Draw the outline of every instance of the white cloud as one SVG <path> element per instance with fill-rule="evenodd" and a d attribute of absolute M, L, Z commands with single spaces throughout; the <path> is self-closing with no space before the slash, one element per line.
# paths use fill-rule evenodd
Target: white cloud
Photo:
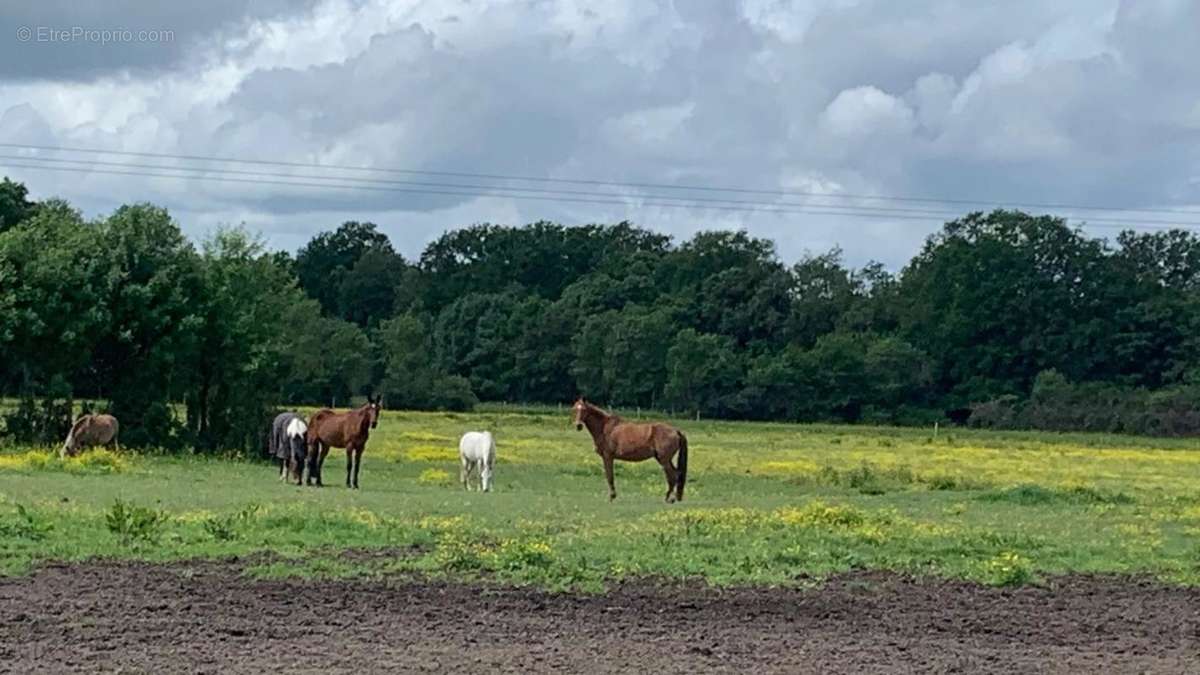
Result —
<path fill-rule="evenodd" d="M 840 92 L 822 114 L 820 121 L 824 128 L 838 140 L 859 138 L 882 134 L 906 134 L 911 131 L 914 121 L 913 111 L 903 101 L 872 86 L 860 86 Z"/>

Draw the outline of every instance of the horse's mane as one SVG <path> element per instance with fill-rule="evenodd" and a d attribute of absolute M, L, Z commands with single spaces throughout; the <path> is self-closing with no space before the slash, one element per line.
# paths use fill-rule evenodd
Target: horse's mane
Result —
<path fill-rule="evenodd" d="M 607 419 L 621 421 L 621 417 L 602 408 L 590 402 L 585 401 L 585 405 L 594 412 L 595 412 Z"/>
<path fill-rule="evenodd" d="M 83 424 L 92 414 L 82 414 L 72 425 L 68 435 L 68 439 L 74 438 L 76 432 L 80 430 Z"/>

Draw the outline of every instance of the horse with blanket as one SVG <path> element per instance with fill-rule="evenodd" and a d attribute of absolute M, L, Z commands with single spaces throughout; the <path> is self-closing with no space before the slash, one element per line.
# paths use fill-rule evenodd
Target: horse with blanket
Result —
<path fill-rule="evenodd" d="M 296 412 L 284 412 L 274 418 L 269 444 L 269 453 L 280 462 L 280 481 L 286 481 L 290 472 L 299 486 L 303 481 L 303 470 L 307 452 L 306 438 L 308 429 L 307 422 Z"/>

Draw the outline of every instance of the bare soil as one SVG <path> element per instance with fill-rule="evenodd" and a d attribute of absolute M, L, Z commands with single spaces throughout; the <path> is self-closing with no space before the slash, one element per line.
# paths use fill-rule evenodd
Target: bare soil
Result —
<path fill-rule="evenodd" d="M 44 566 L 29 577 L 0 579 L 0 672 L 248 672 L 454 672 L 841 673 L 845 672 L 1080 673 L 1200 673 L 1200 589 L 1174 588 L 1143 579 L 1076 576 L 1053 579 L 1044 586 L 1001 591 L 968 583 L 877 573 L 848 574 L 811 589 L 709 588 L 694 584 L 633 582 L 615 586 L 605 595 L 548 594 L 530 589 L 406 581 L 265 581 L 242 577 L 238 561 L 165 565 L 98 563 Z"/>

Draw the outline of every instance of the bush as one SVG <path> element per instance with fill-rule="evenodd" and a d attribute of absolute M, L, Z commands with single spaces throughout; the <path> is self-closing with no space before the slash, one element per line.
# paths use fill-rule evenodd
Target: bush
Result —
<path fill-rule="evenodd" d="M 260 508 L 258 504 L 251 504 L 234 513 L 222 516 L 212 516 L 203 521 L 203 527 L 206 533 L 219 541 L 230 541 L 239 537 L 242 526 L 254 518 Z"/>
<path fill-rule="evenodd" d="M 969 424 L 976 427 L 1003 429 L 1035 429 L 1049 431 L 1078 431 L 1166 436 L 1187 436 L 1200 434 L 1200 412 L 1194 404 L 1200 396 L 1200 386 L 1184 385 L 1155 391 L 1123 387 L 1108 383 L 1072 383 L 1056 371 L 1048 370 L 1039 374 L 1035 380 L 1029 399 L 1023 403 L 1015 396 L 1005 396 L 973 406 Z"/>
<path fill-rule="evenodd" d="M 118 537 L 123 545 L 127 546 L 141 542 L 146 543 L 156 543 L 160 533 L 161 527 L 167 520 L 166 514 L 157 510 L 132 504 L 117 498 L 105 517 L 107 529 Z"/>
<path fill-rule="evenodd" d="M 14 518 L 0 520 L 0 537 L 25 539 L 35 541 L 42 541 L 53 528 L 53 525 L 30 512 L 22 504 L 17 504 Z"/>
<path fill-rule="evenodd" d="M 972 406 L 972 411 L 968 421 L 969 426 L 980 428 L 991 428 L 1006 429 L 1017 428 L 1019 413 L 1018 403 L 1020 399 L 1013 395 L 1006 395 L 996 399 Z"/>
<path fill-rule="evenodd" d="M 47 394 L 40 402 L 31 394 L 26 394 L 19 399 L 17 409 L 4 417 L 4 435 L 11 442 L 18 444 L 51 444 L 62 443 L 70 429 L 73 421 L 71 392 L 68 384 L 60 378 L 55 378 L 48 389 Z"/>
<path fill-rule="evenodd" d="M 470 381 L 465 377 L 454 375 L 435 377 L 430 389 L 429 398 L 431 405 L 434 409 L 461 412 L 471 411 L 479 402 L 471 387 Z"/>

